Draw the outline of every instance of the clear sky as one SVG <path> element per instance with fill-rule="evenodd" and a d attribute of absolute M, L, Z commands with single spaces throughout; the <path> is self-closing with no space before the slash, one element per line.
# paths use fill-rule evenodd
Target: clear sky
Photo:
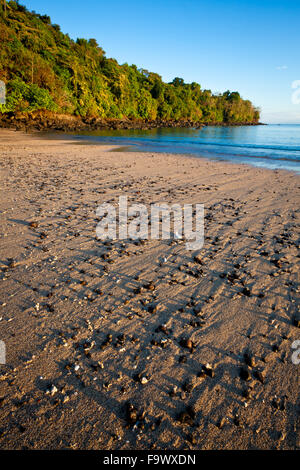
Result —
<path fill-rule="evenodd" d="M 292 83 L 298 80 L 300 85 L 300 63 L 299 59 L 300 37 L 300 0 L 84 0 L 19 0 L 29 9 L 50 16 L 53 23 L 59 24 L 63 32 L 68 33 L 74 40 L 78 37 L 96 38 L 99 44 L 106 52 L 107 57 L 114 57 L 121 63 L 127 62 L 160 74 L 165 81 L 170 81 L 176 76 L 182 77 L 187 82 L 195 81 L 214 92 L 222 92 L 228 89 L 239 91 L 243 98 L 248 99 L 261 108 L 263 122 L 286 123 L 300 123 L 300 100 L 292 100 L 292 95 L 298 90 L 292 88 Z"/>

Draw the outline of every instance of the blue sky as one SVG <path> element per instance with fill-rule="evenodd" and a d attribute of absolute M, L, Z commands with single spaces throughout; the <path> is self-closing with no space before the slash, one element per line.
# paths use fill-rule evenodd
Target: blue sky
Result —
<path fill-rule="evenodd" d="M 170 81 L 176 76 L 182 77 L 187 82 L 195 81 L 215 92 L 222 92 L 228 89 L 239 91 L 243 98 L 249 99 L 262 110 L 262 122 L 289 123 L 300 123 L 300 103 L 292 103 L 292 83 L 300 78 L 299 46 L 300 42 L 300 0 L 120 0 L 106 1 L 98 0 L 52 0 L 47 2 L 38 0 L 19 0 L 29 9 L 50 16 L 53 23 L 58 23 L 63 31 L 75 39 L 79 37 L 96 38 L 108 57 L 114 57 L 121 63 L 127 62 L 160 74 L 165 81 Z"/>

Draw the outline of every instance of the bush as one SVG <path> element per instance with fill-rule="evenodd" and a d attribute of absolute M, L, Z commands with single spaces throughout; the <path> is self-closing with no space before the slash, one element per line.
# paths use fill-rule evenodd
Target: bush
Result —
<path fill-rule="evenodd" d="M 48 90 L 42 89 L 34 84 L 27 84 L 23 81 L 19 79 L 9 81 L 7 85 L 6 100 L 6 104 L 2 106 L 1 112 L 11 111 L 15 111 L 15 110 L 28 112 L 40 109 L 56 110 L 57 107 L 54 102 Z"/>

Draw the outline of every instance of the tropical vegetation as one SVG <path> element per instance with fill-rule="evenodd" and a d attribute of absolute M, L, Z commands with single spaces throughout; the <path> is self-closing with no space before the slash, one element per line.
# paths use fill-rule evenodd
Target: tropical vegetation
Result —
<path fill-rule="evenodd" d="M 6 104 L 0 105 L 0 112 L 28 112 L 43 109 L 76 116 L 140 120 L 178 120 L 183 119 L 207 123 L 256 123 L 259 119 L 259 110 L 255 108 L 249 100 L 244 100 L 237 91 L 214 94 L 209 90 L 202 90 L 198 83 L 184 83 L 183 79 L 177 77 L 170 83 L 165 83 L 159 74 L 139 68 L 135 65 L 119 64 L 115 59 L 106 57 L 105 52 L 94 38 L 74 40 L 62 32 L 58 24 L 52 24 L 50 17 L 29 11 L 16 1 L 1 0 L 0 21 L 0 79 L 6 84 L 7 94 Z"/>

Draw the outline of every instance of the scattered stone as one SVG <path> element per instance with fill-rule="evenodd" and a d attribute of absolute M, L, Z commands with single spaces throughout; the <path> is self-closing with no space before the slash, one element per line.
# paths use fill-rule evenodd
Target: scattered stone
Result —
<path fill-rule="evenodd" d="M 260 255 L 265 257 L 269 255 L 269 252 L 265 251 L 262 251 L 259 253 Z"/>
<path fill-rule="evenodd" d="M 242 392 L 242 394 L 243 398 L 247 399 L 251 399 L 252 397 L 251 392 L 253 391 L 248 387 L 246 388 L 244 388 Z"/>
<path fill-rule="evenodd" d="M 85 353 L 88 352 L 94 347 L 95 343 L 94 341 L 85 341 L 83 344 L 83 348 Z"/>
<path fill-rule="evenodd" d="M 193 342 L 190 338 L 185 338 L 180 340 L 180 344 L 181 346 L 186 348 L 190 350 L 191 352 L 195 347 L 195 346 Z"/>
<path fill-rule="evenodd" d="M 142 378 L 141 376 L 140 383 L 144 385 L 148 383 L 149 381 L 147 377 L 143 376 Z"/>
<path fill-rule="evenodd" d="M 239 279 L 239 275 L 234 271 L 232 273 L 228 273 L 227 275 L 227 279 L 233 284 L 235 283 L 235 281 Z M 242 292 L 243 294 L 243 291 Z"/>
<path fill-rule="evenodd" d="M 237 416 L 234 416 L 233 422 L 238 428 L 241 424 L 240 419 L 238 415 L 236 415 Z"/>
<path fill-rule="evenodd" d="M 186 410 L 181 412 L 178 417 L 178 421 L 182 424 L 187 424 L 191 426 L 195 425 L 194 424 L 195 416 L 195 412 L 193 408 L 191 407 L 187 407 Z"/>
<path fill-rule="evenodd" d="M 203 379 L 207 377 L 207 376 L 203 369 L 197 374 L 197 377 Z"/>
<path fill-rule="evenodd" d="M 32 228 L 38 228 L 39 224 L 37 223 L 39 222 L 33 221 L 29 223 L 29 226 Z"/>
<path fill-rule="evenodd" d="M 174 386 L 170 392 L 169 391 L 169 396 L 173 398 L 173 396 L 174 398 L 177 394 L 178 389 L 177 386 Z"/>
<path fill-rule="evenodd" d="M 293 318 L 293 325 L 296 327 L 300 328 L 300 316 L 299 314 L 295 314 Z"/>
<path fill-rule="evenodd" d="M 192 445 L 196 445 L 197 441 L 195 436 L 191 433 L 189 435 L 188 433 L 187 439 Z"/>
<path fill-rule="evenodd" d="M 199 256 L 201 255 L 195 255 L 194 257 L 194 261 L 199 264 L 202 265 L 203 265 L 203 262 L 201 257 Z"/>
<path fill-rule="evenodd" d="M 251 295 L 251 292 L 249 288 L 245 287 L 244 287 L 241 292 L 242 292 L 242 294 L 248 297 L 252 296 Z"/>
<path fill-rule="evenodd" d="M 134 293 L 137 295 L 142 293 L 143 292 L 143 288 L 141 286 L 137 287 L 135 290 L 134 288 Z"/>
<path fill-rule="evenodd" d="M 244 360 L 246 365 L 250 367 L 254 367 L 255 366 L 255 362 L 254 358 L 249 352 L 245 352 L 244 355 Z"/>
<path fill-rule="evenodd" d="M 104 369 L 104 367 L 103 363 L 98 361 L 98 362 L 91 364 L 91 368 L 96 372 L 100 370 L 100 369 Z"/>
<path fill-rule="evenodd" d="M 100 347 L 101 349 L 105 349 L 108 345 L 112 343 L 112 335 L 110 334 L 108 334 L 105 341 L 102 343 Z"/>
<path fill-rule="evenodd" d="M 94 288 L 94 293 L 101 296 L 103 295 L 103 291 L 101 289 L 97 288 L 95 290 Z"/>
<path fill-rule="evenodd" d="M 158 306 L 154 304 L 150 304 L 149 306 L 148 304 L 148 312 L 152 314 L 156 313 L 158 310 Z"/>
<path fill-rule="evenodd" d="M 258 380 L 263 384 L 264 384 L 265 380 L 263 373 L 260 371 L 254 371 L 254 374 L 253 372 L 254 377 Z"/>
<path fill-rule="evenodd" d="M 202 366 L 202 370 L 205 374 L 206 375 L 209 377 L 213 378 L 214 376 L 214 371 L 211 365 L 207 363 L 207 364 Z"/>
<path fill-rule="evenodd" d="M 116 347 L 120 347 L 124 346 L 125 342 L 126 342 L 126 338 L 124 334 L 120 334 L 122 335 L 118 335 L 117 340 L 115 345 Z"/>
<path fill-rule="evenodd" d="M 251 375 L 248 369 L 249 368 L 243 367 L 240 370 L 239 375 L 241 379 L 245 381 L 249 381 L 251 379 Z"/>
<path fill-rule="evenodd" d="M 193 310 L 195 315 L 199 316 L 200 313 L 201 315 L 202 306 L 199 304 L 195 306 Z"/>
<path fill-rule="evenodd" d="M 186 363 L 187 361 L 187 357 L 183 355 L 181 355 L 178 360 L 180 364 L 181 363 Z"/>
<path fill-rule="evenodd" d="M 54 385 L 52 385 L 46 392 L 46 393 L 52 395 L 50 396 L 54 396 L 58 391 L 57 387 Z"/>
<path fill-rule="evenodd" d="M 147 283 L 143 285 L 144 289 L 151 291 L 154 291 L 155 290 L 155 286 L 153 282 L 148 282 L 150 283 Z"/>
<path fill-rule="evenodd" d="M 192 381 L 194 380 L 188 380 L 188 381 L 184 383 L 183 388 L 184 391 L 188 393 L 191 393 L 194 389 L 196 386 L 196 384 Z"/>
<path fill-rule="evenodd" d="M 217 427 L 220 429 L 222 429 L 224 426 L 226 422 L 226 418 L 224 417 L 222 417 L 222 419 L 221 417 L 217 423 Z"/>
<path fill-rule="evenodd" d="M 127 403 L 126 408 L 126 413 L 127 421 L 130 425 L 134 425 L 137 422 L 138 418 L 138 413 L 136 408 L 131 403 Z"/>
<path fill-rule="evenodd" d="M 205 321 L 198 321 L 192 320 L 190 323 L 191 326 L 195 328 L 198 327 L 200 328 L 204 326 L 205 325 Z"/>
<path fill-rule="evenodd" d="M 169 331 L 166 324 L 161 324 L 163 325 L 159 325 L 159 326 L 156 330 L 156 332 L 159 332 L 160 331 L 166 334 L 167 335 L 169 335 L 170 332 Z"/>
<path fill-rule="evenodd" d="M 285 396 L 281 398 L 275 396 L 271 403 L 274 408 L 280 410 L 280 411 L 284 411 L 286 407 L 286 396 Z"/>
<path fill-rule="evenodd" d="M 16 267 L 17 263 L 16 262 L 13 258 L 9 258 L 8 261 L 8 267 L 12 269 Z"/>
<path fill-rule="evenodd" d="M 281 262 L 279 261 L 281 260 L 275 259 L 271 259 L 270 262 L 271 263 L 275 265 L 276 267 L 280 269 L 282 266 Z"/>
<path fill-rule="evenodd" d="M 287 432 L 281 431 L 278 433 L 278 440 L 281 442 L 286 439 L 287 434 L 285 433 Z"/>

